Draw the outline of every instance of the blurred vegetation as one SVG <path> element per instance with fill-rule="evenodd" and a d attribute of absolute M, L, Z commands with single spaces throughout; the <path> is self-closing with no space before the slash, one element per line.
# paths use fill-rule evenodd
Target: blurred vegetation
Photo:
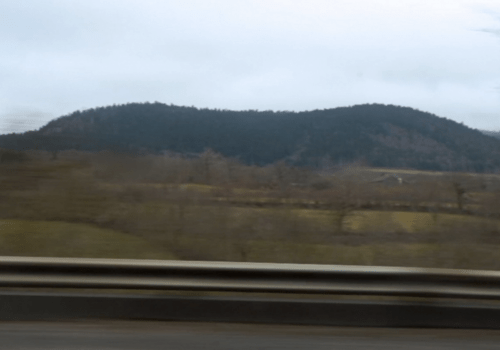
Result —
<path fill-rule="evenodd" d="M 53 153 L 41 151 L 17 152 L 6 161 L 0 162 L 0 254 L 6 255 L 174 259 L 344 264 L 500 269 L 500 176 L 472 174 L 385 170 L 386 176 L 378 169 L 351 164 L 328 175 L 279 163 L 262 167 L 245 165 L 208 150 L 199 155 L 188 158 L 175 155 L 130 155 L 107 152 L 94 153 L 71 151 Z"/>

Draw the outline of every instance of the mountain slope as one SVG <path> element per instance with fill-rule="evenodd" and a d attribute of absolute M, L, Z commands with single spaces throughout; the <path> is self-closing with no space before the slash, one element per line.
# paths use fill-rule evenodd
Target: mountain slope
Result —
<path fill-rule="evenodd" d="M 482 130 L 480 131 L 486 135 L 494 137 L 498 139 L 500 139 L 500 131 L 492 131 Z"/>
<path fill-rule="evenodd" d="M 304 112 L 238 111 L 199 109 L 192 107 L 182 107 L 157 103 L 131 104 L 105 107 L 76 112 L 52 121 L 38 131 L 0 136 L 0 147 L 20 150 L 36 148 L 50 150 L 76 149 L 94 151 L 107 149 L 119 151 L 145 151 L 157 153 L 166 150 L 182 153 L 199 153 L 209 148 L 226 156 L 237 157 L 243 162 L 264 165 L 283 159 L 292 164 L 318 167 L 357 160 L 363 160 L 372 166 L 387 167 L 405 167 L 429 170 L 450 170 L 487 172 L 500 170 L 500 141 L 456 122 L 410 108 L 375 104 Z"/>

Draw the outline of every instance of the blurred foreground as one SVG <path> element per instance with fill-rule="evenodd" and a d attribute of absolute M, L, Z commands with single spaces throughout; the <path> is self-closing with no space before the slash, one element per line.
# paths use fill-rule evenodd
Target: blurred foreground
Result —
<path fill-rule="evenodd" d="M 374 169 L 352 164 L 323 174 L 279 163 L 265 167 L 247 166 L 209 151 L 190 159 L 171 154 L 162 156 L 142 155 L 120 155 L 107 152 L 93 153 L 70 151 L 55 153 L 2 151 L 0 167 L 0 255 L 245 261 L 437 267 L 500 270 L 500 175 L 438 173 L 404 170 Z"/>
<path fill-rule="evenodd" d="M 0 334 L 3 348 L 28 350 L 51 349 L 121 349 L 125 350 L 146 349 L 168 349 L 172 350 L 211 349 L 323 349 L 447 349 L 496 349 L 500 340 L 500 332 L 493 331 L 411 329 L 345 328 L 254 325 L 148 322 L 108 322 L 97 321 L 90 323 L 85 322 L 61 323 L 1 323 Z"/>

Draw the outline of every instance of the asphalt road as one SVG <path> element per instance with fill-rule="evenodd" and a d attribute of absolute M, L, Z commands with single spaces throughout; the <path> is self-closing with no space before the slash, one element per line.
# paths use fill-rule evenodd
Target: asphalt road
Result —
<path fill-rule="evenodd" d="M 96 322 L 34 323 L 22 322 L 16 323 L 8 322 L 0 323 L 0 349 L 20 349 L 24 350 L 47 349 L 82 350 L 93 349 L 106 350 L 110 349 L 187 350 L 254 349 L 258 350 L 267 349 L 329 349 L 385 349 L 500 349 L 500 331 L 409 329 L 353 328 L 299 326 L 280 326 L 200 323 L 138 322 L 123 321 L 111 322 Z"/>

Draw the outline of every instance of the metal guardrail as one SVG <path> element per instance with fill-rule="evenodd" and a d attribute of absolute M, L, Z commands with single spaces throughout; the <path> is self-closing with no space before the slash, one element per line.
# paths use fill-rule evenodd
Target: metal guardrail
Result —
<path fill-rule="evenodd" d="M 49 288 L 135 289 L 204 291 L 322 294 L 394 296 L 437 298 L 500 299 L 500 272 L 486 271 L 390 267 L 286 264 L 180 261 L 95 259 L 66 258 L 0 257 L 0 287 Z"/>

